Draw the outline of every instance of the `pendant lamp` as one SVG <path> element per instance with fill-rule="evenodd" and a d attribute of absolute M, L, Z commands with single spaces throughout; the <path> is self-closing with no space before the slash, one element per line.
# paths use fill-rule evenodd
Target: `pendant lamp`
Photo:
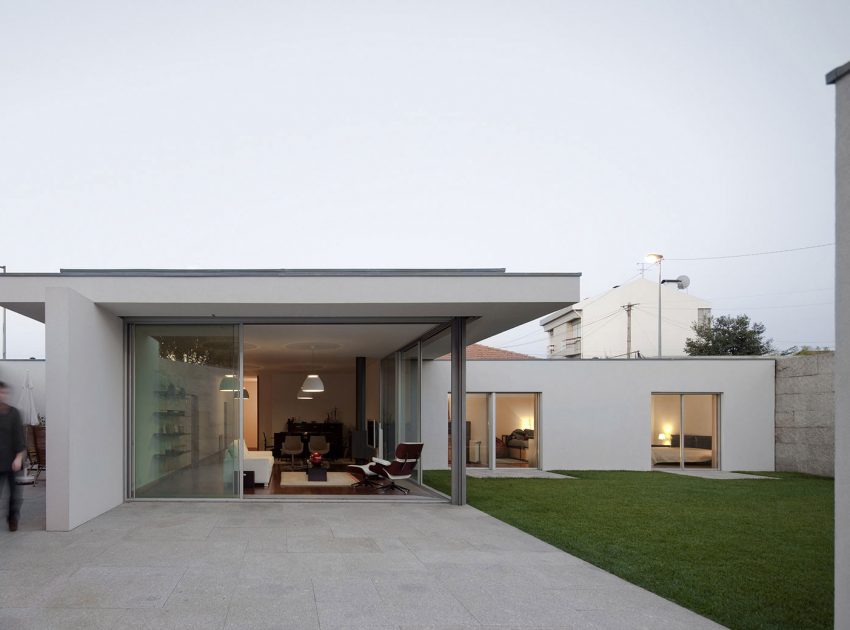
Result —
<path fill-rule="evenodd" d="M 312 394 L 307 393 L 302 390 L 300 390 L 297 396 L 298 401 L 299 400 L 312 400 L 313 398 Z"/>
<path fill-rule="evenodd" d="M 230 374 L 225 376 L 220 382 L 219 387 L 219 391 L 230 391 L 237 392 L 240 390 L 238 380 L 235 375 Z"/>
<path fill-rule="evenodd" d="M 324 385 L 318 374 L 308 374 L 308 375 L 302 385 L 301 390 L 307 393 L 319 393 L 324 392 Z M 315 346 L 311 346 L 311 364 L 314 364 L 314 352 Z"/>
<path fill-rule="evenodd" d="M 324 385 L 320 377 L 316 374 L 309 374 L 306 378 L 301 388 L 303 392 L 310 393 L 319 393 L 324 391 Z"/>

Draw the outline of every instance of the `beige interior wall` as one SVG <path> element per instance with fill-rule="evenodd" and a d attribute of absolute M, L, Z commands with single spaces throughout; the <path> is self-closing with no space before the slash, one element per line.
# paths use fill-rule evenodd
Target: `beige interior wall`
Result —
<path fill-rule="evenodd" d="M 259 439 L 258 426 L 258 383 L 257 378 L 245 378 L 243 384 L 244 389 L 248 391 L 249 398 L 243 401 L 243 433 L 246 446 L 250 449 L 262 449 L 262 440 Z"/>
<path fill-rule="evenodd" d="M 713 434 L 713 420 L 714 408 L 713 401 L 715 397 L 712 395 L 686 395 L 684 398 L 684 412 L 685 424 L 684 431 L 686 435 L 694 435 L 709 436 Z"/>
<path fill-rule="evenodd" d="M 368 358 L 366 362 L 366 418 L 378 420 L 380 413 L 380 400 L 379 396 L 380 386 L 380 360 Z"/>
<path fill-rule="evenodd" d="M 676 394 L 653 394 L 651 398 L 651 444 L 670 444 L 670 434 L 680 434 L 680 397 Z M 710 394 L 685 394 L 684 399 L 685 435 L 713 436 L 716 410 L 715 396 Z M 667 436 L 663 441 L 658 437 L 662 432 Z"/>
<path fill-rule="evenodd" d="M 480 463 L 487 464 L 488 460 L 488 447 L 489 443 L 487 427 L 488 423 L 488 395 L 480 393 L 468 393 L 466 403 L 467 419 L 470 423 L 470 433 L 469 437 L 470 447 L 470 461 L 477 459 L 479 454 L 476 443 L 480 441 Z"/>
<path fill-rule="evenodd" d="M 680 399 L 679 395 L 667 394 L 653 394 L 651 397 L 651 444 L 665 444 L 669 445 L 671 442 L 670 435 L 680 433 Z M 658 438 L 661 433 L 665 435 L 664 439 Z"/>
<path fill-rule="evenodd" d="M 258 378 L 260 402 L 261 427 L 265 428 L 270 440 L 274 432 L 285 431 L 287 419 L 293 417 L 300 421 L 323 421 L 333 416 L 333 409 L 336 408 L 336 420 L 353 429 L 355 418 L 355 373 L 352 360 L 352 370 L 344 372 L 319 373 L 325 387 L 325 392 L 314 394 L 313 400 L 298 400 L 296 396 L 306 376 L 304 373 L 275 373 L 261 372 Z"/>
<path fill-rule="evenodd" d="M 536 429 L 535 408 L 535 394 L 506 394 L 498 393 L 496 397 L 496 435 L 499 439 L 503 435 L 507 435 L 516 429 Z"/>

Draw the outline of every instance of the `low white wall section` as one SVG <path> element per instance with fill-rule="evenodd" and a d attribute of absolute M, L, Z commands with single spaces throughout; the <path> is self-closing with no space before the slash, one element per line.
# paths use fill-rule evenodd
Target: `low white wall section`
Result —
<path fill-rule="evenodd" d="M 540 468 L 547 469 L 651 470 L 651 394 L 656 393 L 720 393 L 720 465 L 723 470 L 753 470 L 772 471 L 774 467 L 774 361 L 770 359 L 646 359 L 642 360 L 575 360 L 471 361 L 467 363 L 467 392 L 540 392 L 540 406 L 537 432 Z M 446 388 L 450 367 L 446 361 L 431 361 L 423 363 L 422 432 L 427 445 L 430 439 L 439 446 L 427 449 L 422 464 L 426 468 L 447 468 L 446 449 L 438 445 L 445 444 Z"/>
<path fill-rule="evenodd" d="M 19 406 L 20 399 L 26 380 L 27 372 L 29 372 L 34 392 L 35 404 L 38 414 L 44 416 L 46 407 L 45 369 L 45 363 L 44 359 L 30 360 L 0 360 L 0 380 L 6 383 L 10 391 L 9 403 L 14 406 Z"/>
<path fill-rule="evenodd" d="M 122 503 L 124 474 L 124 400 L 123 327 L 121 319 L 108 313 L 74 291 L 66 288 L 47 288 L 46 293 L 46 322 L 47 444 L 48 474 L 46 516 L 48 530 L 64 531 L 69 530 Z"/>

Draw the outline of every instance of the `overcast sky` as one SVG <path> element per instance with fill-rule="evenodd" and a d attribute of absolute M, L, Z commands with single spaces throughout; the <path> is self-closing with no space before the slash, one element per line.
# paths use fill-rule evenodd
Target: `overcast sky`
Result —
<path fill-rule="evenodd" d="M 672 259 L 722 256 L 802 247 L 834 242 L 834 88 L 824 85 L 824 73 L 850 60 L 850 3 L 845 1 L 482 2 L 224 2 L 1 2 L 0 7 L 0 262 L 11 272 L 88 268 L 507 267 L 508 271 L 582 271 L 582 297 L 592 296 L 635 275 L 645 252 L 657 251 Z M 765 323 L 777 346 L 833 344 L 833 247 L 763 256 L 665 263 L 665 277 L 689 274 L 692 294 L 710 300 L 716 314 L 744 312 Z M 9 357 L 43 356 L 43 329 L 9 315 Z M 532 325 L 502 336 L 500 342 L 522 352 L 543 353 L 543 335 Z"/>

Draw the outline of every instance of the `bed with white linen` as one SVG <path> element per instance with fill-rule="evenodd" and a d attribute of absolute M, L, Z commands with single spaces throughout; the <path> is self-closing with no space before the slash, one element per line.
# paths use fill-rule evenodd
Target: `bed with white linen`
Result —
<path fill-rule="evenodd" d="M 652 465 L 665 464 L 678 464 L 680 461 L 681 449 L 677 446 L 652 446 Z M 686 464 L 711 464 L 713 457 L 712 449 L 684 447 L 684 460 Z"/>

